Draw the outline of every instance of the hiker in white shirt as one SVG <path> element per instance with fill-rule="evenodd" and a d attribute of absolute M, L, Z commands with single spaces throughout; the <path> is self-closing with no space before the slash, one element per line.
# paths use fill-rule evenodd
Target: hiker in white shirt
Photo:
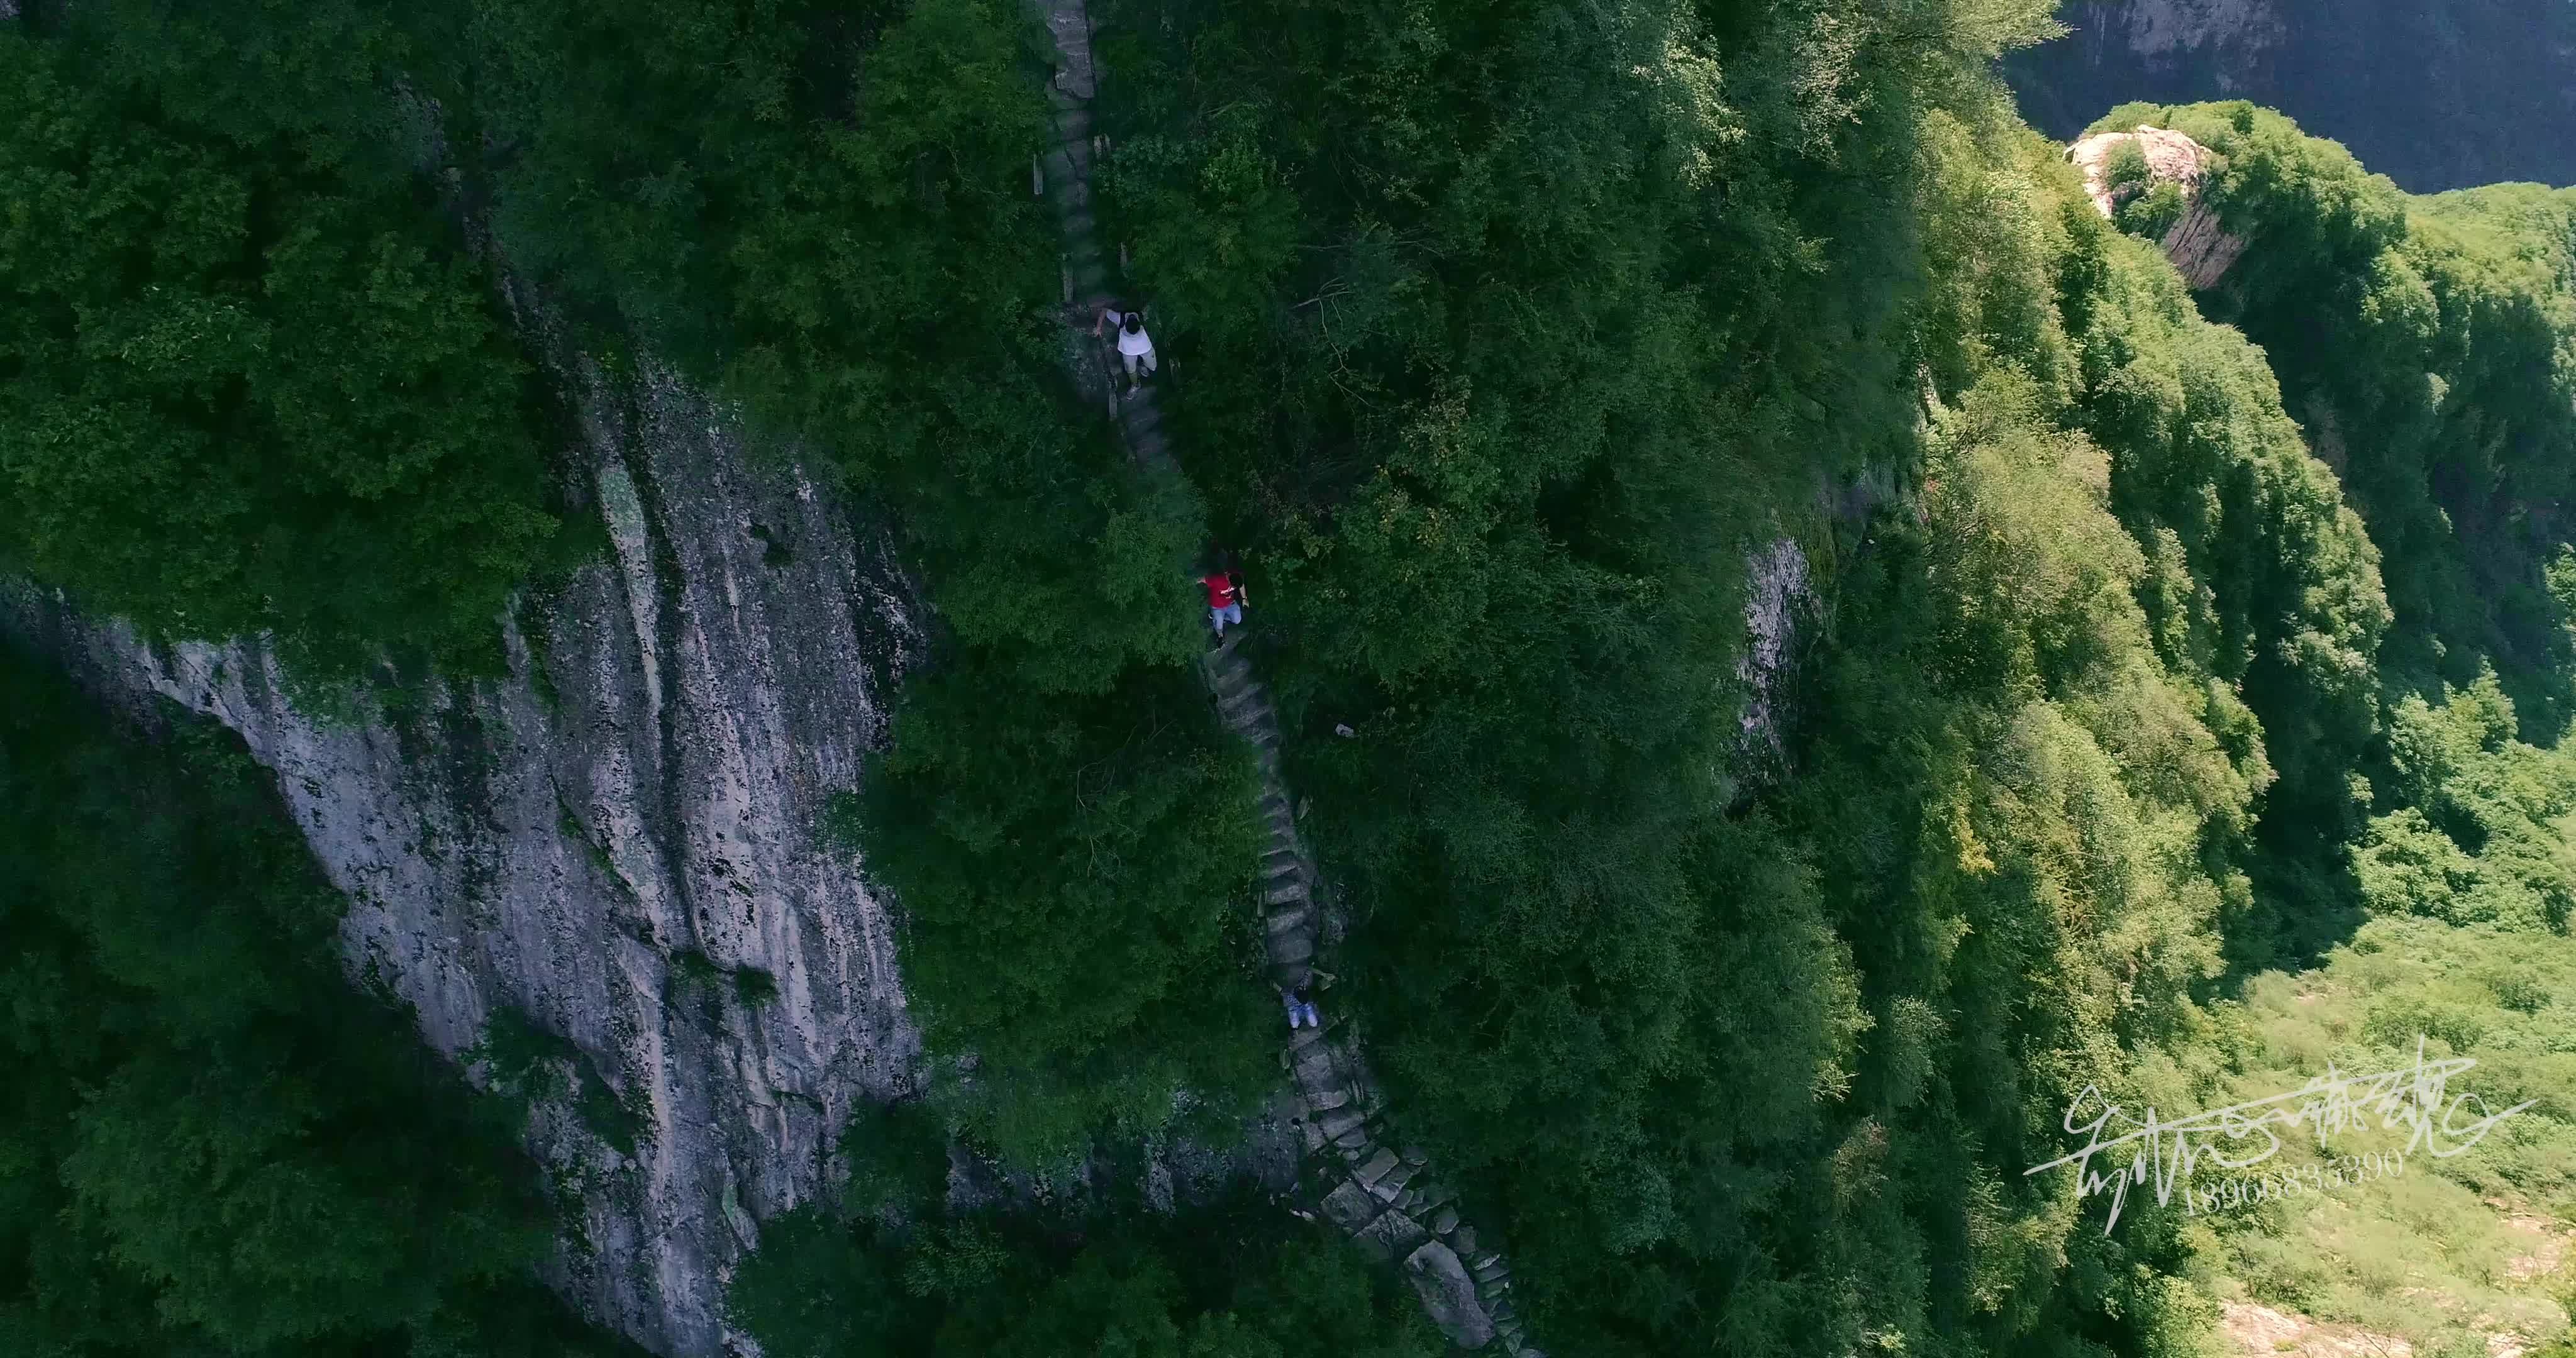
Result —
<path fill-rule="evenodd" d="M 1144 327 L 1140 312 L 1104 308 L 1095 321 L 1094 338 L 1100 337 L 1103 324 L 1116 328 L 1117 347 L 1132 387 L 1141 384 L 1144 376 L 1155 372 L 1157 364 L 1153 345 Z"/>

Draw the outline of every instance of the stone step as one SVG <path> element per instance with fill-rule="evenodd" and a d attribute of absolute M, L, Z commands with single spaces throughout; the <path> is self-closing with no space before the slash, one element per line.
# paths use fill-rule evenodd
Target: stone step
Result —
<path fill-rule="evenodd" d="M 1269 953 L 1272 963 L 1282 967 L 1297 967 L 1307 963 L 1314 954 L 1314 944 L 1310 934 L 1300 933 L 1272 936 L 1269 945 Z"/>
<path fill-rule="evenodd" d="M 1310 911 L 1302 906 L 1294 909 L 1281 910 L 1266 917 L 1265 926 L 1269 934 L 1274 935 L 1310 927 Z"/>
<path fill-rule="evenodd" d="M 1293 854 L 1274 854 L 1263 858 L 1262 876 L 1266 884 L 1289 878 L 1303 878 L 1303 863 Z"/>
<path fill-rule="evenodd" d="M 1262 898 L 1264 905 L 1273 907 L 1300 904 L 1308 899 L 1309 893 L 1304 881 L 1292 879 L 1283 884 L 1272 886 L 1263 893 Z"/>
<path fill-rule="evenodd" d="M 1353 1185 L 1344 1183 L 1335 1186 L 1324 1198 L 1320 1206 L 1325 1217 L 1346 1233 L 1357 1234 L 1366 1228 L 1377 1214 L 1377 1206 L 1364 1191 Z"/>
<path fill-rule="evenodd" d="M 1399 1164 L 1379 1177 L 1369 1185 L 1372 1192 L 1382 1200 L 1392 1202 L 1401 1195 L 1405 1186 L 1418 1171 L 1417 1167 Z"/>
<path fill-rule="evenodd" d="M 1364 1188 L 1373 1188 L 1377 1181 L 1395 1169 L 1400 1162 L 1393 1151 L 1380 1147 L 1367 1161 L 1354 1170 L 1352 1179 Z"/>

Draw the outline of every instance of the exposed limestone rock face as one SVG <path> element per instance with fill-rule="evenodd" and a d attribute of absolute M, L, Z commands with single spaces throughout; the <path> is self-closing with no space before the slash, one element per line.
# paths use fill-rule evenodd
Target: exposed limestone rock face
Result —
<path fill-rule="evenodd" d="M 2105 132 L 2086 137 L 2072 144 L 2066 155 L 2084 172 L 2086 192 L 2105 217 L 2112 216 L 2124 198 L 2115 196 L 2107 181 L 2109 163 L 2114 153 L 2123 146 L 2135 145 L 2144 157 L 2150 174 L 2159 182 L 2176 182 L 2188 189 L 2199 184 L 2208 153 L 2188 135 L 2175 131 L 2142 125 L 2132 132 Z"/>
<path fill-rule="evenodd" d="M 2196 195 L 2180 219 L 2171 227 L 2159 244 L 2191 289 L 2201 290 L 2213 287 L 2245 250 L 2245 241 L 2222 230 L 2216 214 Z"/>
<path fill-rule="evenodd" d="M 2132 0 L 2123 7 L 2093 6 L 2087 12 L 2097 16 L 2103 40 L 2121 43 L 2140 57 L 2171 60 L 2197 48 L 2227 55 L 2227 61 L 2219 64 L 2214 77 L 2219 90 L 2231 94 L 2242 88 L 2253 64 L 2284 39 L 2287 25 L 2273 0 Z"/>
<path fill-rule="evenodd" d="M 2153 183 L 2177 183 L 2185 195 L 2186 207 L 2159 243 L 2188 285 L 2197 291 L 2214 286 L 2245 249 L 2245 240 L 2226 233 L 2198 191 L 2212 154 L 2183 133 L 2143 125 L 2131 132 L 2105 132 L 2086 137 L 2073 144 L 2066 155 L 2084 172 L 2086 192 L 2105 217 L 2112 217 L 2135 188 L 2117 191 L 2108 184 L 2109 162 L 2121 147 L 2134 145 L 2143 153 Z"/>
<path fill-rule="evenodd" d="M 158 693 L 224 721 L 270 769 L 323 866 L 352 901 L 342 932 L 353 975 L 381 982 L 416 1008 L 427 1041 L 462 1058 L 495 1015 L 518 1014 L 546 1034 L 575 1090 L 534 1117 L 534 1149 L 583 1207 L 554 1265 L 561 1289 L 597 1318 L 665 1355 L 715 1355 L 726 1345 L 721 1290 L 761 1221 L 824 1190 L 832 1138 L 858 1102 L 908 1088 L 919 1045 L 900 990 L 887 910 L 817 833 L 830 793 L 855 787 L 884 723 L 891 676 L 916 649 L 915 605 L 835 496 L 796 467 L 745 447 L 736 425 L 665 374 L 624 383 L 568 373 L 583 402 L 584 472 L 614 546 L 548 600 L 525 602 L 509 634 L 512 677 L 470 684 L 431 680 L 413 711 L 330 719 L 290 696 L 269 653 L 255 643 L 150 648 L 120 625 L 92 623 L 31 595 L 0 596 L 0 621 L 33 629 L 110 696 Z"/>
<path fill-rule="evenodd" d="M 1780 729 L 1791 654 L 1800 614 L 1813 604 L 1807 561 L 1795 538 L 1781 537 L 1751 557 L 1745 612 L 1747 643 L 1738 665 L 1738 678 L 1749 691 L 1739 719 L 1742 748 L 1749 753 L 1766 754 L 1773 761 L 1784 756 Z"/>

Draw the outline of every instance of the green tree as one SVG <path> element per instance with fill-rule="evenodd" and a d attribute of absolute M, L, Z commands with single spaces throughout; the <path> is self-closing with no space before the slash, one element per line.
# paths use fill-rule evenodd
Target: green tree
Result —
<path fill-rule="evenodd" d="M 505 1354 L 629 1352 L 569 1318 L 537 1279 L 552 1224 L 533 1167 L 516 1147 L 505 1111 L 422 1046 L 406 1011 L 352 990 L 338 969 L 339 896 L 321 878 L 266 775 L 231 737 L 166 708 L 148 731 L 109 717 L 12 642 L 0 650 L 0 854 L 12 865 L 13 889 L 0 906 L 0 1043 L 14 1072 L 0 1124 L 0 1333 L 13 1352 L 106 1354 Z"/>
<path fill-rule="evenodd" d="M 298 660 L 338 674 L 361 668 L 381 644 L 403 644 L 472 670 L 498 663 L 498 614 L 554 536 L 543 461 L 530 431 L 528 373 L 496 325 L 481 274 L 394 186 L 345 176 L 298 141 L 276 132 L 235 140 L 164 110 L 156 88 L 113 84 L 84 70 L 82 45 L 1 33 L 1 171 L 14 212 L 0 225 L 0 420 L 12 432 L 0 457 L 0 561 L 158 631 L 199 638 L 274 631 Z"/>

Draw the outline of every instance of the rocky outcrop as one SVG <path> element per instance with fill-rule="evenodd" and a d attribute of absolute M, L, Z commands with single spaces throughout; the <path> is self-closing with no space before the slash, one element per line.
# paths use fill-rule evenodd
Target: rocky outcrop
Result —
<path fill-rule="evenodd" d="M 1738 679 L 1747 692 L 1738 722 L 1741 751 L 1755 763 L 1771 763 L 1786 757 L 1782 731 L 1790 674 L 1791 649 L 1802 613 L 1812 605 L 1812 589 L 1806 557 L 1794 538 L 1781 537 L 1749 557 L 1745 614 L 1747 641 L 1738 665 Z"/>
<path fill-rule="evenodd" d="M 2476 4 L 2428 4 L 2421 0 L 2069 0 L 2058 9 L 2068 35 L 2008 58 L 2006 70 L 2026 117 L 2053 137 L 2072 138 L 2110 109 L 2131 100 L 2170 104 L 2241 97 L 2285 112 L 2311 133 L 2343 142 L 2367 165 L 2419 193 L 2511 180 L 2576 183 L 2576 141 L 2564 133 L 2576 124 L 2576 6 L 2561 0 L 2483 0 Z"/>
<path fill-rule="evenodd" d="M 2190 287 L 2197 290 L 2213 287 L 2244 251 L 2245 240 L 2227 233 L 2199 191 L 2213 154 L 2181 132 L 2142 125 L 2131 132 L 2103 132 L 2082 138 L 2071 146 L 2066 154 L 2083 172 L 2087 194 L 2106 218 L 2116 218 L 2119 208 L 2153 184 L 2172 183 L 2182 190 L 2185 207 L 2161 237 L 2160 246 Z M 2113 159 L 2126 147 L 2134 147 L 2142 154 L 2150 178 L 2143 184 L 2121 185 L 2110 183 Z"/>
<path fill-rule="evenodd" d="M 577 362 L 564 376 L 582 398 L 578 485 L 613 545 L 544 598 L 527 598 L 508 627 L 509 675 L 476 682 L 428 678 L 407 699 L 344 713 L 304 700 L 260 644 L 159 646 L 23 593 L 4 611 L 111 694 L 158 694 L 222 720 L 271 769 L 322 865 L 351 901 L 341 932 L 353 973 L 409 1001 L 430 1044 L 463 1061 L 488 1031 L 505 1031 L 564 1083 L 532 1116 L 532 1141 L 578 1210 L 554 1266 L 561 1289 L 598 1319 L 667 1355 L 713 1355 L 726 1345 L 721 1290 L 764 1219 L 815 1196 L 829 1182 L 832 1141 L 857 1102 L 906 1090 L 919 1047 L 898 982 L 890 921 L 852 860 L 817 833 L 832 794 L 855 787 L 885 720 L 888 684 L 915 648 L 915 611 L 874 534 L 790 457 L 747 447 L 738 423 L 663 372 L 612 382 Z"/>

